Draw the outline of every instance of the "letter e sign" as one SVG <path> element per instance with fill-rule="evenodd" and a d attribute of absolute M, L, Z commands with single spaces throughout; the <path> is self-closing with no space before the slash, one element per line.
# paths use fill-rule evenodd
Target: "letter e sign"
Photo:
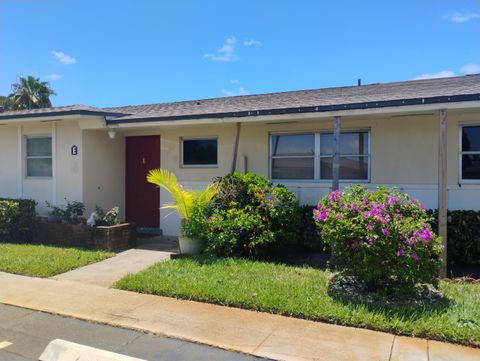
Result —
<path fill-rule="evenodd" d="M 71 150 L 71 155 L 74 156 L 78 155 L 78 147 L 76 145 L 72 145 Z"/>

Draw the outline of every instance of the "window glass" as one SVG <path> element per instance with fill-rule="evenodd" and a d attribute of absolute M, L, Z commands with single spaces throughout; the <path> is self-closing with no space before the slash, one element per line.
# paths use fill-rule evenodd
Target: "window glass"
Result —
<path fill-rule="evenodd" d="M 51 158 L 35 158 L 33 159 L 27 159 L 27 176 L 34 177 L 52 177 L 52 162 Z"/>
<path fill-rule="evenodd" d="M 368 156 L 358 157 L 344 157 L 339 158 L 340 165 L 339 174 L 340 179 L 353 180 L 368 180 Z M 332 165 L 333 157 L 324 157 L 320 159 L 320 171 L 321 179 L 332 179 Z"/>
<path fill-rule="evenodd" d="M 309 158 L 280 158 L 272 159 L 272 179 L 314 179 L 314 157 Z"/>
<path fill-rule="evenodd" d="M 480 180 L 480 154 L 463 154 L 462 157 L 462 179 L 471 180 Z"/>
<path fill-rule="evenodd" d="M 347 155 L 364 154 L 368 153 L 368 132 L 349 132 L 347 133 L 341 133 L 340 138 L 340 154 Z M 321 133 L 320 136 L 320 155 L 333 155 L 333 133 Z"/>
<path fill-rule="evenodd" d="M 272 156 L 303 156 L 314 155 L 315 151 L 315 141 L 314 134 L 300 134 L 296 135 L 278 135 L 272 136 Z"/>
<path fill-rule="evenodd" d="M 192 139 L 190 140 L 183 140 L 183 165 L 217 165 L 218 161 L 218 143 L 217 139 Z"/>
<path fill-rule="evenodd" d="M 45 137 L 41 138 L 27 138 L 27 156 L 31 157 L 32 156 L 44 156 L 51 157 L 52 153 L 52 141 L 50 137 Z"/>
<path fill-rule="evenodd" d="M 480 126 L 464 126 L 462 129 L 462 151 L 479 151 L 480 153 Z"/>

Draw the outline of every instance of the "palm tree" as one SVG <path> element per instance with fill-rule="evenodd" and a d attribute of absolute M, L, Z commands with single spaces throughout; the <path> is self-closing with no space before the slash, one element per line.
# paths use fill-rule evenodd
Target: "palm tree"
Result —
<path fill-rule="evenodd" d="M 156 169 L 150 170 L 147 176 L 147 181 L 165 189 L 170 193 L 174 201 L 173 203 L 164 204 L 162 208 L 167 209 L 172 209 L 178 212 L 179 215 L 183 222 L 188 219 L 191 213 L 192 209 L 195 205 L 204 205 L 208 203 L 217 192 L 217 184 L 210 184 L 203 190 L 187 190 L 179 184 L 175 175 L 167 170 L 159 168 L 161 169 Z"/>
<path fill-rule="evenodd" d="M 8 97 L 8 102 L 7 102 L 9 110 L 16 110 L 33 109 L 51 107 L 50 95 L 55 95 L 55 92 L 50 88 L 50 84 L 45 81 L 40 81 L 40 79 L 32 76 L 24 77 L 20 76 L 18 83 L 14 83 L 12 86 L 12 92 Z"/>

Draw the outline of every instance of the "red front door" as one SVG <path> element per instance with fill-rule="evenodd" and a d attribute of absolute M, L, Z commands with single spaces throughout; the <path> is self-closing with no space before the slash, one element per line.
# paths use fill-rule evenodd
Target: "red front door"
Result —
<path fill-rule="evenodd" d="M 160 136 L 137 136 L 133 137 L 126 137 L 126 218 L 127 222 L 133 222 L 142 227 L 149 227 L 160 228 L 160 197 L 158 187 L 147 182 L 146 177 L 149 170 L 160 167 Z"/>

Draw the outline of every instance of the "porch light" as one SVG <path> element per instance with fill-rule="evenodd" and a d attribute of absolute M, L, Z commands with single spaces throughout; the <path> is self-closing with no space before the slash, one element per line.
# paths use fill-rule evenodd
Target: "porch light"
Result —
<path fill-rule="evenodd" d="M 114 129 L 110 129 L 112 128 L 108 129 L 108 135 L 110 139 L 115 139 L 116 135 L 116 130 Z"/>

